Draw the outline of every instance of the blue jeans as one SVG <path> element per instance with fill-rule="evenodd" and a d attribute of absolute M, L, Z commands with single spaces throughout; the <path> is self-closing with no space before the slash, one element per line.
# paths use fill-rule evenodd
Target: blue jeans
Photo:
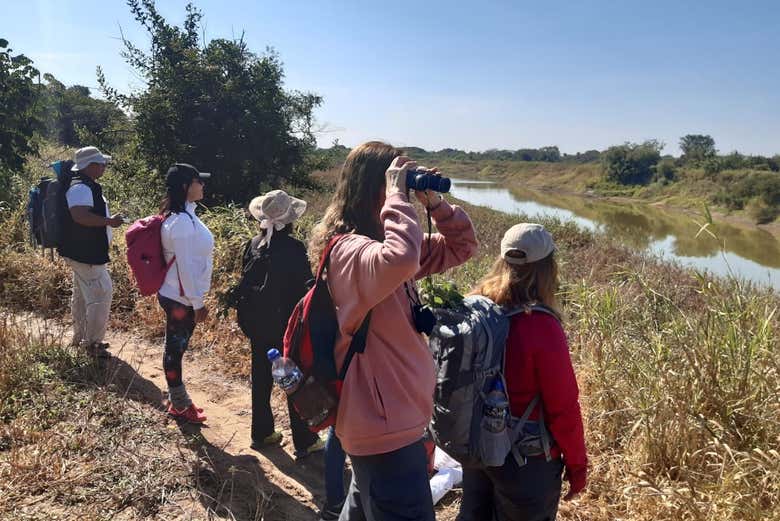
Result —
<path fill-rule="evenodd" d="M 329 429 L 324 453 L 325 468 L 326 508 L 334 507 L 342 503 L 346 496 L 344 488 L 344 471 L 346 455 L 338 438 L 335 433 L 335 429 L 332 425 Z"/>
<path fill-rule="evenodd" d="M 412 444 L 389 453 L 367 456 L 351 456 L 353 475 L 345 505 L 342 510 L 339 521 L 435 521 L 435 518 L 427 469 L 426 451 L 421 440 Z"/>

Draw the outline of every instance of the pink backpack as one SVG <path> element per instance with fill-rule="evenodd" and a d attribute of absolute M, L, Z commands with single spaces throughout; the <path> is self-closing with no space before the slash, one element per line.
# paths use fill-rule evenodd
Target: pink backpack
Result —
<path fill-rule="evenodd" d="M 164 281 L 168 271 L 175 260 L 175 256 L 167 264 L 164 257 L 161 236 L 161 228 L 166 216 L 158 214 L 135 221 L 125 233 L 127 249 L 127 260 L 134 277 L 140 293 L 145 296 L 152 295 L 158 292 Z"/>

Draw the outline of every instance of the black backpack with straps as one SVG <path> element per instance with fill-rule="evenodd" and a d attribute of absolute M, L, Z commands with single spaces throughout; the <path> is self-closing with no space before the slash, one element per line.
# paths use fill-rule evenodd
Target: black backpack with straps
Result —
<path fill-rule="evenodd" d="M 230 306 L 236 308 L 239 327 L 248 338 L 258 338 L 262 333 L 264 326 L 272 320 L 278 321 L 277 313 L 278 301 L 272 294 L 270 284 L 273 284 L 271 277 L 271 253 L 268 247 L 256 248 L 262 237 L 256 236 L 245 244 L 243 256 L 241 279 L 231 290 L 228 298 Z"/>

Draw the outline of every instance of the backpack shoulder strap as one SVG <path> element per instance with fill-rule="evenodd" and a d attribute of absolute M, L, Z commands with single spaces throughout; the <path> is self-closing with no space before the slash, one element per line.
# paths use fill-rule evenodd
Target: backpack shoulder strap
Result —
<path fill-rule="evenodd" d="M 189 217 L 194 228 L 195 226 L 194 217 L 185 209 L 184 213 Z"/>
<path fill-rule="evenodd" d="M 336 244 L 346 235 L 340 234 L 334 236 L 330 239 L 322 253 L 320 261 L 315 278 L 318 283 L 322 278 L 322 276 L 329 263 L 331 253 Z"/>
<path fill-rule="evenodd" d="M 366 345 L 367 335 L 370 323 L 372 311 L 370 310 L 353 336 L 351 341 L 341 369 L 338 375 L 339 380 L 344 380 L 350 364 L 355 354 L 364 352 Z M 329 263 L 331 253 L 336 244 L 346 235 L 344 234 L 333 236 L 326 246 L 322 254 L 315 280 L 315 284 L 320 284 L 325 282 L 322 276 Z"/>
<path fill-rule="evenodd" d="M 370 310 L 367 314 L 358 330 L 352 338 L 349 348 L 345 357 L 344 362 L 338 376 L 339 380 L 343 380 L 346 376 L 347 371 L 352 359 L 356 353 L 362 353 L 365 351 L 367 336 L 371 318 L 372 311 Z"/>
<path fill-rule="evenodd" d="M 170 269 L 175 262 L 177 266 L 177 277 L 179 284 L 179 294 L 184 298 L 185 294 L 182 282 L 180 276 L 178 268 L 178 262 L 176 258 L 175 254 L 167 264 L 166 271 Z M 195 225 L 193 217 L 185 209 L 184 213 L 188 215 L 194 227 Z M 171 215 L 170 213 L 164 217 L 163 222 Z"/>
<path fill-rule="evenodd" d="M 560 318 L 556 312 L 547 306 L 542 304 L 531 304 L 533 305 L 528 305 L 509 310 L 504 310 L 504 317 L 510 318 L 514 316 L 522 313 L 535 312 L 539 312 L 547 314 L 554 317 L 558 321 L 560 322 Z"/>

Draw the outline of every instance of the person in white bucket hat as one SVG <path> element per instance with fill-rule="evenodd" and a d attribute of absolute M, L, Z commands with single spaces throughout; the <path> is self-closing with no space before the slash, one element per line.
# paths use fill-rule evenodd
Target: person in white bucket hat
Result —
<path fill-rule="evenodd" d="M 258 248 L 270 243 L 275 231 L 280 231 L 291 224 L 305 212 L 307 205 L 305 201 L 290 196 L 282 190 L 273 190 L 262 196 L 255 197 L 250 203 L 248 212 L 258 221 L 260 229 L 264 231 L 258 244 Z"/>
<path fill-rule="evenodd" d="M 66 200 L 69 211 L 64 214 L 62 241 L 58 247 L 58 252 L 73 269 L 72 315 L 74 332 L 72 344 L 82 346 L 90 355 L 103 358 L 109 356 L 104 338 L 108 321 L 113 288 L 107 265 L 109 261 L 109 248 L 112 238 L 111 228 L 119 227 L 123 222 L 122 214 L 111 215 L 98 180 L 103 176 L 111 156 L 104 154 L 93 145 L 77 150 L 74 157 L 73 173 L 70 186 L 66 192 Z"/>
<path fill-rule="evenodd" d="M 309 281 L 313 278 L 304 244 L 291 236 L 293 224 L 306 211 L 307 203 L 280 190 L 274 190 L 251 200 L 248 213 L 258 222 L 259 233 L 245 244 L 242 262 L 242 277 L 233 292 L 233 304 L 236 308 L 239 326 L 250 341 L 252 353 L 252 407 L 251 448 L 258 450 L 278 444 L 283 437 L 276 429 L 270 401 L 273 382 L 267 352 L 271 348 L 280 349 L 288 319 L 295 306 L 307 291 Z M 295 454 L 300 459 L 324 448 L 324 441 L 310 431 L 288 400 L 288 408 Z"/>
<path fill-rule="evenodd" d="M 75 153 L 74 164 L 71 169 L 72 171 L 77 172 L 84 170 L 90 165 L 93 164 L 101 165 L 105 166 L 112 158 L 110 155 L 104 154 L 96 147 L 92 146 L 88 146 L 80 149 Z"/>

